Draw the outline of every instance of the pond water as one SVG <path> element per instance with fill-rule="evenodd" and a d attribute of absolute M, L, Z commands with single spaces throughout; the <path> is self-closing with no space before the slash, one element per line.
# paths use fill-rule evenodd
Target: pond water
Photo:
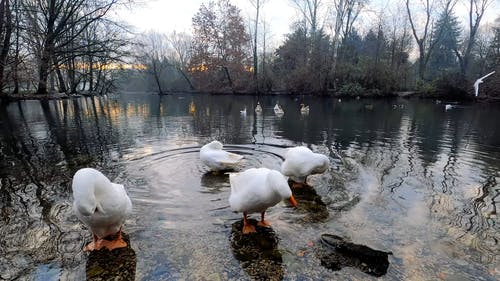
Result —
<path fill-rule="evenodd" d="M 324 267 L 315 251 L 322 234 L 331 234 L 374 249 L 389 252 L 389 267 L 382 280 L 499 280 L 499 218 L 497 214 L 500 185 L 500 107 L 483 104 L 456 104 L 449 110 L 431 100 L 341 100 L 326 98 L 274 96 L 266 97 L 243 96 L 179 95 L 159 96 L 146 93 L 126 93 L 112 97 L 91 97 L 48 101 L 23 101 L 0 105 L 0 280 L 67 280 L 104 279 L 106 268 L 99 259 L 82 251 L 83 246 L 91 240 L 91 234 L 72 212 L 71 178 L 82 167 L 96 167 L 115 182 L 124 184 L 133 202 L 133 212 L 124 224 L 124 232 L 129 236 L 131 248 L 120 254 L 115 274 L 138 280 L 245 280 L 266 277 L 273 280 L 371 280 L 377 278 L 354 267 L 347 266 L 335 271 Z M 298 203 L 297 210 L 283 202 L 269 209 L 266 217 L 272 224 L 272 229 L 259 232 L 257 241 L 247 241 L 239 231 L 243 215 L 230 211 L 228 201 L 230 187 L 227 175 L 212 176 L 199 160 L 199 147 L 215 139 L 222 141 L 226 150 L 245 155 L 241 170 L 253 167 L 280 168 L 287 147 L 304 145 L 331 158 L 331 166 L 324 174 L 308 177 L 310 189 L 295 191 Z M 286 113 L 277 117 L 272 109 L 277 100 Z M 310 105 L 309 115 L 300 115 L 300 102 Z M 259 100 L 263 107 L 263 114 L 255 114 L 253 110 Z M 239 113 L 245 106 L 247 115 Z"/>

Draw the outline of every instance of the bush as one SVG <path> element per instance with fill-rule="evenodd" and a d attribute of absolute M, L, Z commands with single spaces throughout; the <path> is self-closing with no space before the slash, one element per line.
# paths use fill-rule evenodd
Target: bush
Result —
<path fill-rule="evenodd" d="M 416 83 L 416 89 L 420 94 L 428 96 L 434 95 L 436 94 L 436 90 L 435 85 L 431 82 L 424 81 L 422 80 L 418 80 Z"/>
<path fill-rule="evenodd" d="M 338 95 L 345 96 L 353 96 L 351 97 L 363 95 L 365 92 L 366 91 L 365 88 L 358 83 L 356 82 L 352 83 L 347 83 L 342 86 L 337 92 Z"/>

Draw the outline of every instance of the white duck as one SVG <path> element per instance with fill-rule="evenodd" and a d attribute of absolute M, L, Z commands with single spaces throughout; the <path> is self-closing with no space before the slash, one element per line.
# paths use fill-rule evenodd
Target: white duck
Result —
<path fill-rule="evenodd" d="M 132 204 L 123 185 L 113 183 L 105 176 L 100 172 L 91 168 L 84 168 L 77 171 L 73 177 L 72 188 L 74 201 L 73 206 L 74 211 L 79 219 L 90 228 L 93 234 L 93 242 L 86 246 L 83 250 L 88 251 L 98 250 L 104 247 L 111 250 L 128 246 L 121 236 L 121 229 L 127 215 L 131 212 Z M 112 241 L 103 239 L 109 236 L 115 236 Z"/>
<path fill-rule="evenodd" d="M 251 168 L 242 172 L 230 174 L 231 193 L 229 199 L 231 210 L 239 212 L 243 212 L 243 222 L 244 224 L 242 232 L 245 234 L 256 232 L 255 227 L 247 222 L 247 213 L 261 213 L 261 221 L 257 224 L 260 226 L 269 227 L 270 223 L 265 220 L 265 212 L 268 208 L 273 206 L 285 199 L 289 199 L 291 204 L 296 207 L 297 203 L 292 193 L 285 177 L 278 171 L 272 170 L 265 168 Z"/>
<path fill-rule="evenodd" d="M 283 115 L 284 113 L 284 111 L 281 106 L 277 103 L 276 104 L 274 107 L 274 111 L 276 115 Z"/>
<path fill-rule="evenodd" d="M 306 181 L 308 176 L 312 174 L 319 174 L 325 172 L 328 168 L 330 163 L 328 157 L 324 155 L 317 153 L 312 152 L 309 148 L 302 146 L 297 147 L 289 148 L 285 154 L 285 160 L 282 164 L 281 171 L 285 176 L 289 176 L 291 180 L 295 182 L 294 187 L 299 187 L 305 185 L 307 185 Z"/>
<path fill-rule="evenodd" d="M 200 150 L 200 158 L 203 164 L 209 167 L 212 172 L 215 172 L 234 169 L 241 161 L 243 158 L 243 156 L 233 153 L 222 150 L 223 146 L 219 141 L 213 141 L 203 146 Z"/>
<path fill-rule="evenodd" d="M 240 110 L 240 114 L 243 116 L 246 116 L 247 110 L 247 109 L 245 106 L 243 110 Z"/>
<path fill-rule="evenodd" d="M 305 115 L 309 114 L 309 106 L 305 106 L 304 104 L 301 104 L 300 112 Z"/>
<path fill-rule="evenodd" d="M 255 112 L 257 113 L 261 113 L 262 112 L 262 108 L 259 102 L 258 102 L 255 108 Z"/>

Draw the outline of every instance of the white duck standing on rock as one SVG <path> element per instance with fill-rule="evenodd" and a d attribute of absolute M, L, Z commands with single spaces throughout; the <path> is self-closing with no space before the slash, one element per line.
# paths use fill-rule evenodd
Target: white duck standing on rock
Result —
<path fill-rule="evenodd" d="M 324 172 L 328 169 L 330 162 L 327 156 L 317 153 L 312 152 L 309 148 L 302 146 L 289 148 L 285 154 L 285 159 L 281 166 L 281 171 L 284 175 L 289 177 L 293 182 L 293 187 L 301 187 L 307 185 L 307 176 L 314 174 L 319 174 Z"/>
<path fill-rule="evenodd" d="M 278 171 L 272 170 L 265 168 L 251 168 L 239 173 L 231 173 L 229 176 L 231 188 L 231 193 L 229 199 L 231 210 L 239 212 L 243 212 L 243 234 L 253 233 L 256 232 L 256 228 L 247 221 L 247 213 L 261 213 L 261 219 L 258 223 L 257 226 L 269 227 L 270 223 L 265 220 L 265 211 L 270 207 L 274 206 L 283 200 L 288 199 L 295 208 L 297 204 L 285 177 Z"/>
<path fill-rule="evenodd" d="M 217 141 L 213 141 L 203 146 L 200 150 L 200 158 L 203 164 L 209 167 L 210 171 L 216 173 L 220 171 L 224 171 L 231 170 L 235 169 L 240 163 L 244 156 L 229 152 L 223 150 L 223 146 L 221 142 Z"/>
<path fill-rule="evenodd" d="M 89 227 L 93 234 L 93 241 L 84 248 L 85 251 L 99 250 L 103 248 L 110 250 L 118 248 L 126 247 L 127 243 L 122 239 L 121 232 L 122 226 L 127 216 L 132 211 L 132 204 L 123 185 L 113 183 L 99 171 L 91 168 L 84 168 L 77 171 L 73 177 L 72 188 L 74 201 L 73 208 L 76 215 L 83 223 Z M 113 240 L 108 240 L 111 236 Z"/>

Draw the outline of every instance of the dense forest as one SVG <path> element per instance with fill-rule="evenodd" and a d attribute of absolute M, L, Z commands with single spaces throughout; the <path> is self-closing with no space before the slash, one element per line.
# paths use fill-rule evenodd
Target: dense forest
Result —
<path fill-rule="evenodd" d="M 283 40 L 275 48 L 269 41 L 269 27 L 273 24 L 262 16 L 267 0 L 248 0 L 254 9 L 246 13 L 252 15 L 250 19 L 244 18 L 242 10 L 228 0 L 206 1 L 193 16 L 191 33 L 175 32 L 164 34 L 153 31 L 136 35 L 132 28 L 112 15 L 114 9 L 133 8 L 138 3 L 128 0 L 0 0 L 0 97 L 11 98 L 28 94 L 42 96 L 57 93 L 61 96 L 82 93 L 102 94 L 118 90 L 146 90 L 165 94 L 178 91 L 218 93 L 294 93 L 324 95 L 356 96 L 360 95 L 383 96 L 404 92 L 412 92 L 432 97 L 474 98 L 474 82 L 484 75 L 496 71 L 481 84 L 479 98 L 500 98 L 500 15 L 490 8 L 494 0 L 412 0 L 390 1 L 390 8 L 375 13 L 368 0 L 290 0 L 290 5 L 296 8 L 298 16 Z M 496 13 L 496 22 L 485 23 L 485 15 Z M 466 18 L 458 16 L 458 9 L 466 14 Z M 366 13 L 372 14 L 371 20 L 367 21 Z"/>

